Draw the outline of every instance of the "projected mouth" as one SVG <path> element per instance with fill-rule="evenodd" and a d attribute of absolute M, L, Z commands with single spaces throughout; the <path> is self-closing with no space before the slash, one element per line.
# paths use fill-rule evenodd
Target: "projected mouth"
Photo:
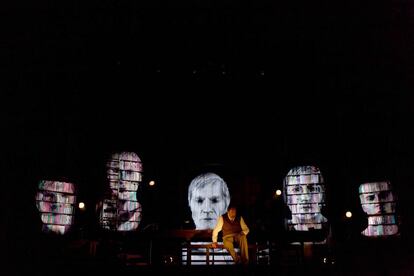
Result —
<path fill-rule="evenodd" d="M 312 205 L 310 204 L 305 204 L 301 206 L 301 209 L 305 211 L 311 211 L 312 209 Z"/>

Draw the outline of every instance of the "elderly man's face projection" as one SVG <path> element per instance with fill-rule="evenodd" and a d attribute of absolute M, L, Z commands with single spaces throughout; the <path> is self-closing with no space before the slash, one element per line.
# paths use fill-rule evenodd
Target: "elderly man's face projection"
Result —
<path fill-rule="evenodd" d="M 36 195 L 36 206 L 40 213 L 41 220 L 43 224 L 42 228 L 43 232 L 53 232 L 59 234 L 65 234 L 69 230 L 73 223 L 74 207 L 76 201 L 75 192 L 75 187 L 73 183 L 54 181 L 47 181 L 43 180 L 39 182 L 37 194 Z"/>
<path fill-rule="evenodd" d="M 381 182 L 362 183 L 359 188 L 359 196 L 362 208 L 368 216 L 368 226 L 362 233 L 362 235 L 374 237 L 381 236 L 394 235 L 398 233 L 398 228 L 396 220 L 396 198 L 391 186 L 390 182 L 386 181 Z"/>
<path fill-rule="evenodd" d="M 103 209 L 101 217 L 101 225 L 105 228 L 110 230 L 125 231 L 136 230 L 141 220 L 141 213 L 142 209 L 140 204 L 137 199 L 137 192 L 139 185 L 142 180 L 142 164 L 138 155 L 132 152 L 114 153 L 107 164 L 107 177 L 109 181 L 111 193 L 111 197 L 103 201 Z"/>
<path fill-rule="evenodd" d="M 230 198 L 229 191 L 227 185 L 221 177 L 213 173 L 209 173 L 200 175 L 193 179 L 189 186 L 188 197 L 189 205 L 191 209 L 193 220 L 197 230 L 212 229 L 215 227 L 218 217 L 225 213 L 226 213 Z"/>
<path fill-rule="evenodd" d="M 292 215 L 292 219 L 287 221 L 287 228 L 302 231 L 307 231 L 311 229 L 322 229 L 323 223 L 327 222 L 327 219 L 322 215 L 321 210 L 325 203 L 325 187 L 322 175 L 317 167 L 313 166 L 299 166 L 290 170 L 284 180 L 285 202 L 288 206 Z"/>

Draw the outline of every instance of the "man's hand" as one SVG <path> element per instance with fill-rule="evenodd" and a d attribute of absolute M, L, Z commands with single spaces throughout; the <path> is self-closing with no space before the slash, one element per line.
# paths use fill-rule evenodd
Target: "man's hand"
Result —
<path fill-rule="evenodd" d="M 213 242 L 211 245 L 212 248 L 217 248 L 218 247 L 217 242 Z"/>

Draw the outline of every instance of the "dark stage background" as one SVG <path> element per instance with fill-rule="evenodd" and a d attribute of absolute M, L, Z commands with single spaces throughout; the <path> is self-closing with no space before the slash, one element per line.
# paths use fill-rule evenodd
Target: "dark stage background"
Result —
<path fill-rule="evenodd" d="M 204 171 L 217 172 L 228 183 L 232 197 L 238 203 L 252 230 L 252 239 L 268 235 L 282 224 L 283 209 L 281 203 L 272 197 L 276 188 L 281 188 L 283 178 L 293 165 L 310 164 L 320 166 L 328 187 L 328 204 L 336 238 L 345 241 L 349 231 L 358 232 L 364 219 L 359 208 L 357 187 L 362 181 L 389 179 L 398 191 L 403 235 L 411 242 L 410 232 L 413 227 L 411 204 L 413 193 L 413 125 L 414 105 L 412 93 L 413 5 L 406 1 L 388 1 L 283 2 L 265 1 L 200 1 L 168 2 L 114 1 L 60 2 L 38 1 L 28 4 L 8 3 L 2 18 L 5 27 L 1 55 L 5 88 L 2 99 L 2 199 L 5 227 L 2 235 L 9 251 L 17 254 L 19 241 L 37 231 L 37 215 L 34 202 L 34 192 L 39 179 L 60 179 L 74 182 L 79 187 L 78 200 L 86 202 L 87 210 L 78 214 L 76 227 L 90 230 L 97 223 L 94 207 L 105 191 L 105 161 L 113 151 L 134 151 L 141 157 L 144 168 L 144 180 L 140 192 L 143 208 L 142 228 L 155 223 L 164 229 L 180 229 L 192 227 L 184 222 L 191 219 L 187 201 L 187 188 L 192 178 Z M 355 223 L 349 230 L 343 217 L 346 210 L 353 210 Z M 154 179 L 156 187 L 148 187 L 148 181 Z"/>

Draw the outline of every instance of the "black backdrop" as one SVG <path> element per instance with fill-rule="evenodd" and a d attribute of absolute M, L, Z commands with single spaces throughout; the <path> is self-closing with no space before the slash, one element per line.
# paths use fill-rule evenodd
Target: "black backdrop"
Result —
<path fill-rule="evenodd" d="M 241 206 L 250 223 L 260 229 L 260 222 L 273 219 L 278 207 L 269 212 L 269 205 L 275 204 L 273 194 L 292 165 L 313 164 L 320 166 L 330 190 L 328 197 L 332 220 L 336 222 L 340 233 L 344 211 L 350 208 L 358 214 L 357 187 L 361 181 L 388 178 L 395 185 L 400 197 L 400 209 L 407 229 L 411 229 L 412 222 L 410 210 L 413 177 L 411 173 L 413 148 L 413 98 L 410 94 L 412 69 L 412 6 L 404 1 L 392 1 L 386 4 L 375 1 L 352 1 L 329 3 L 277 3 L 266 1 L 161 2 L 141 3 L 130 1 L 91 1 L 87 3 L 63 2 L 58 3 L 38 2 L 27 7 L 9 3 L 3 19 L 8 27 L 3 38 L 2 55 L 6 88 L 3 94 L 2 109 L 4 124 L 2 149 L 3 185 L 6 189 L 2 195 L 7 217 L 4 237 L 11 243 L 26 233 L 27 220 L 37 221 L 33 197 L 37 180 L 44 178 L 70 179 L 79 186 L 79 198 L 87 203 L 89 217 L 80 221 L 87 224 L 93 221 L 93 207 L 105 190 L 105 160 L 113 150 L 136 151 L 144 163 L 144 185 L 141 192 L 144 208 L 143 226 L 155 222 L 167 228 L 186 227 L 182 223 L 190 217 L 187 202 L 187 185 L 200 172 L 210 169 L 219 173 L 228 182 L 233 197 Z M 151 178 L 158 182 L 154 189 L 146 186 Z"/>

